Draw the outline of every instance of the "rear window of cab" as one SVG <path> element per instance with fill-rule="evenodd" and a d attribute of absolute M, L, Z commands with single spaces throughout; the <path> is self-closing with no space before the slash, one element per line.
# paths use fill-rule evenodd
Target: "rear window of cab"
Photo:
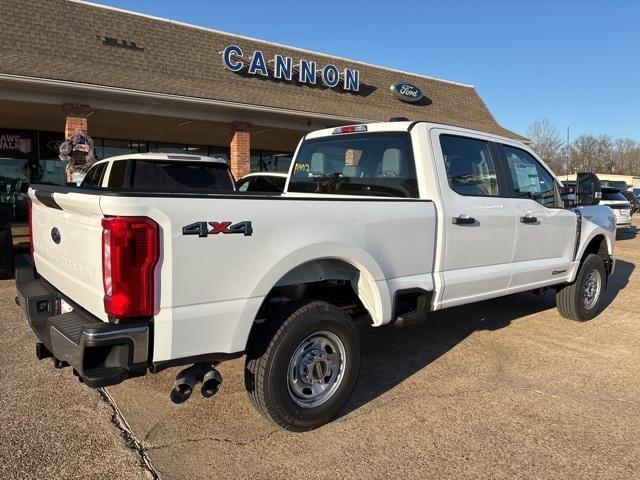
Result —
<path fill-rule="evenodd" d="M 328 194 L 417 198 L 419 195 L 412 149 L 409 134 L 405 132 L 387 132 L 383 133 L 345 134 L 306 140 L 302 144 L 296 157 L 288 187 L 288 192 L 321 193 Z"/>

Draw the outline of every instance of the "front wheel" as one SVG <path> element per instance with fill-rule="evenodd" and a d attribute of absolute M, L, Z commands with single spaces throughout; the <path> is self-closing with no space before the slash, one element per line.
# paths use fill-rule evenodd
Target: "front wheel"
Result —
<path fill-rule="evenodd" d="M 556 294 L 556 301 L 558 310 L 563 317 L 573 320 L 580 321 L 586 321 L 591 319 L 598 315 L 602 309 L 604 299 L 607 280 L 604 264 L 601 258 L 597 255 L 593 254 L 588 254 L 580 267 L 575 281 L 571 284 L 563 287 Z"/>
<path fill-rule="evenodd" d="M 272 319 L 257 327 L 250 340 L 245 370 L 245 382 L 251 401 L 260 413 L 283 428 L 296 431 L 310 430 L 329 422 L 347 401 L 357 379 L 360 361 L 360 347 L 358 330 L 352 320 L 338 308 L 326 302 L 303 300 L 290 302 L 280 309 Z"/>

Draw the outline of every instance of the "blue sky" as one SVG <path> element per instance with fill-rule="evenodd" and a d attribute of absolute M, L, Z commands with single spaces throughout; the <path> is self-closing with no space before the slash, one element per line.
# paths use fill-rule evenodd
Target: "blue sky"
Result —
<path fill-rule="evenodd" d="M 573 138 L 580 133 L 603 134 L 640 140 L 640 1 L 612 1 L 473 1 L 469 0 L 431 1 L 285 1 L 135 0 L 99 0 L 104 4 L 330 54 L 474 85 L 499 122 L 505 127 L 523 133 L 534 120 L 549 118 L 565 138 L 567 125 Z"/>

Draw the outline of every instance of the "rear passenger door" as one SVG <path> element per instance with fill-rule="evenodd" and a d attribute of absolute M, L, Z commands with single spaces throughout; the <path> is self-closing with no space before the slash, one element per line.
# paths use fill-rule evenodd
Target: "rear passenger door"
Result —
<path fill-rule="evenodd" d="M 509 145 L 498 144 L 497 149 L 500 153 L 512 185 L 512 194 L 517 212 L 516 242 L 513 260 L 513 276 L 509 287 L 510 291 L 518 291 L 554 283 L 559 279 L 566 277 L 569 266 L 572 260 L 576 233 L 576 214 L 564 208 L 560 196 L 559 186 L 551 173 L 532 155 L 524 149 Z"/>
<path fill-rule="evenodd" d="M 443 235 L 439 263 L 441 287 L 438 301 L 439 309 L 502 295 L 507 291 L 511 277 L 511 262 L 515 244 L 516 224 L 516 209 L 512 198 L 508 198 L 509 189 L 506 175 L 490 141 L 484 137 L 438 129 L 432 129 L 431 136 L 440 193 L 441 229 L 438 233 Z"/>

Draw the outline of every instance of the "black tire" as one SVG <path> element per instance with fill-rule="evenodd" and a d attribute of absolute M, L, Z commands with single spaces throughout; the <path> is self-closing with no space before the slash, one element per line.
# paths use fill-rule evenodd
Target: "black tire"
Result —
<path fill-rule="evenodd" d="M 11 230 L 12 229 L 8 228 L 5 230 L 0 232 L 0 279 L 8 279 L 13 278 L 14 269 L 13 252 L 13 242 Z"/>
<path fill-rule="evenodd" d="M 306 431 L 320 426 L 330 421 L 349 398 L 357 379 L 360 361 L 360 346 L 359 333 L 355 324 L 343 311 L 326 302 L 305 300 L 296 300 L 286 304 L 277 311 L 274 316 L 261 325 L 256 325 L 249 341 L 245 371 L 245 385 L 252 403 L 261 414 L 284 429 L 295 431 Z M 320 380 L 329 385 L 334 374 L 336 386 L 328 390 L 326 399 L 320 405 L 300 406 L 300 396 L 297 401 L 289 380 L 290 366 L 293 357 L 308 340 L 317 334 L 321 337 L 328 332 L 340 340 L 344 353 L 344 358 L 341 363 L 341 376 L 331 369 L 331 375 Z M 308 369 L 309 375 L 317 370 L 312 367 Z M 298 388 L 305 385 L 299 378 Z M 325 374 L 330 370 L 324 370 Z"/>
<path fill-rule="evenodd" d="M 607 279 L 605 268 L 602 259 L 598 255 L 590 254 L 585 258 L 580 267 L 575 281 L 571 284 L 565 286 L 556 292 L 556 303 L 560 314 L 565 318 L 577 321 L 585 321 L 590 320 L 598 315 L 602 309 L 606 291 Z M 589 274 L 594 275 L 599 275 L 600 281 L 600 286 L 598 290 L 597 297 L 592 303 L 585 304 L 584 294 Z"/>

